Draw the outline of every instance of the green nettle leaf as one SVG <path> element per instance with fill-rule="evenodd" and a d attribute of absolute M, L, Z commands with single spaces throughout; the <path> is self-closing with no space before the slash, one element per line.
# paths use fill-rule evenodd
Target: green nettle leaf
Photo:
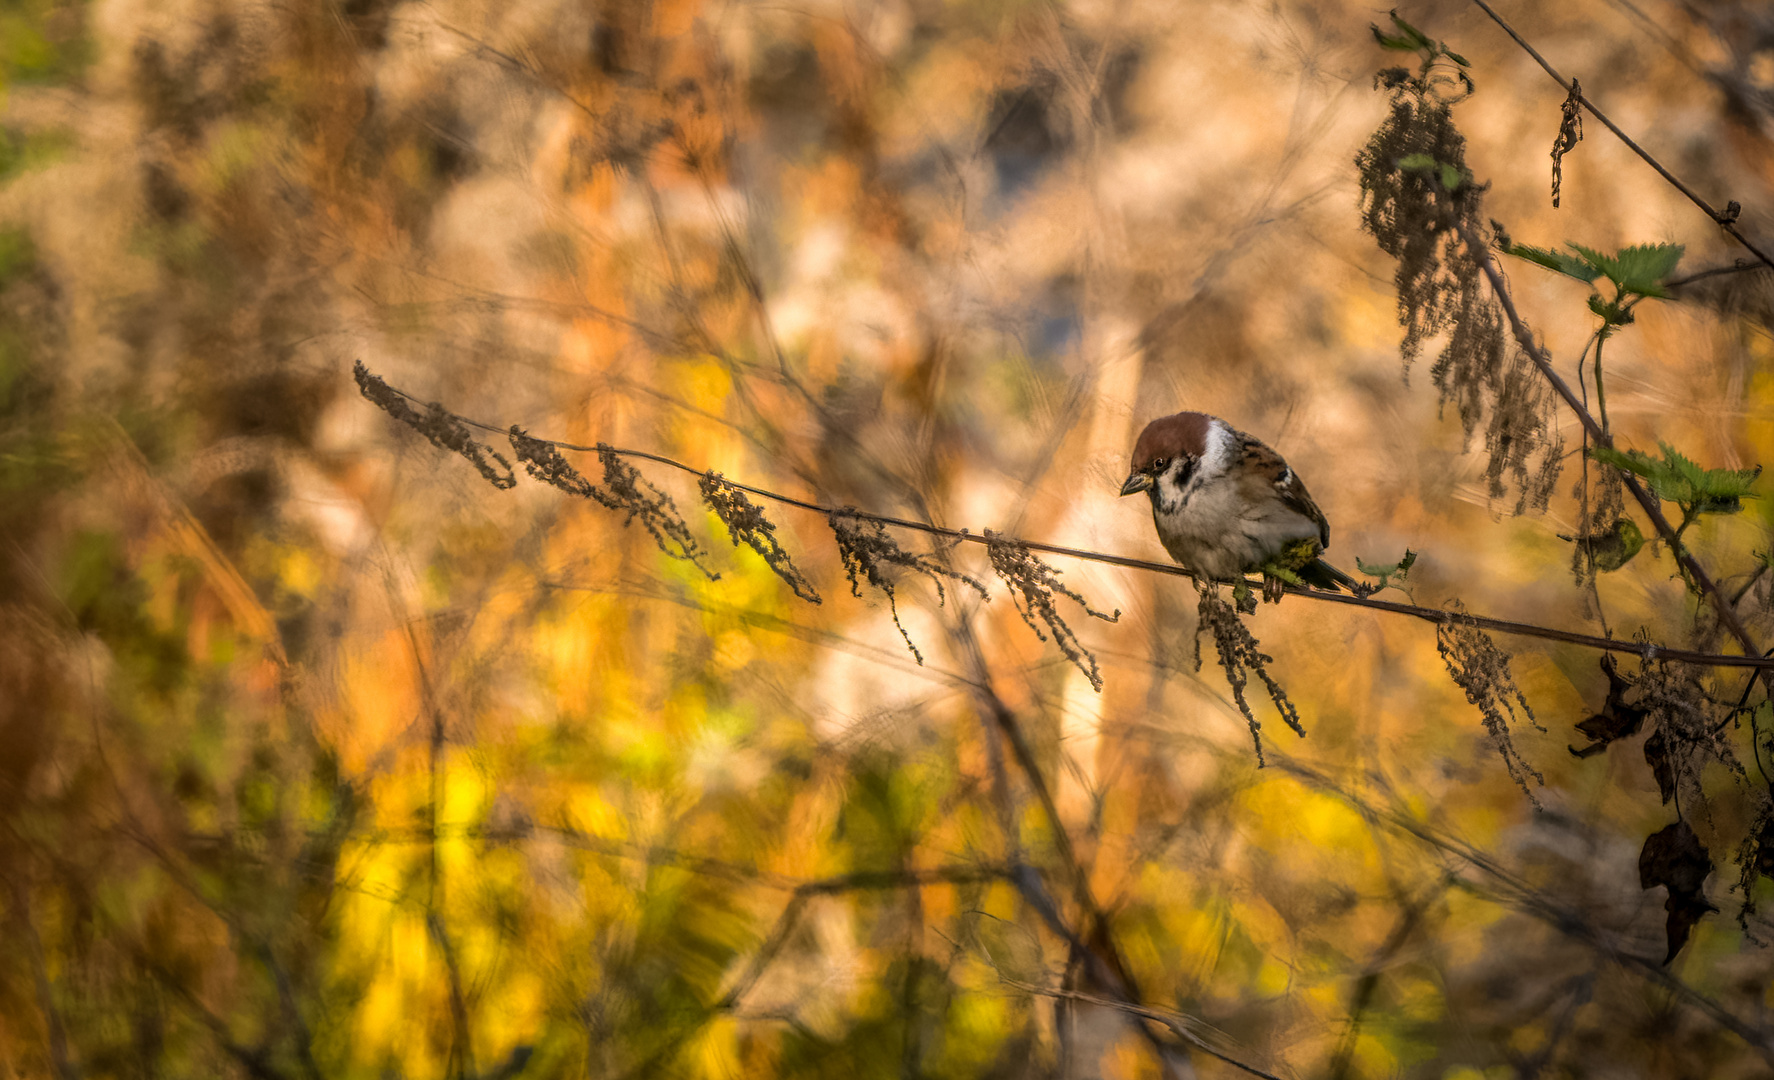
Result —
<path fill-rule="evenodd" d="M 1573 243 L 1568 245 L 1582 256 L 1585 261 L 1610 280 L 1622 294 L 1631 293 L 1643 296 L 1668 299 L 1672 295 L 1659 283 L 1672 272 L 1684 253 L 1684 246 L 1671 244 L 1629 246 L 1613 256 Z"/>
<path fill-rule="evenodd" d="M 1603 272 L 1584 260 L 1559 251 L 1522 244 L 1510 244 L 1505 249 L 1506 254 L 1528 260 L 1543 267 L 1587 283 L 1593 282 Z"/>
<path fill-rule="evenodd" d="M 1388 13 L 1395 27 L 1400 33 L 1402 37 L 1411 41 L 1413 49 L 1429 49 L 1433 47 L 1431 40 L 1419 30 L 1404 20 L 1393 10 Z"/>
<path fill-rule="evenodd" d="M 1392 36 L 1387 34 L 1376 25 L 1370 24 L 1370 28 L 1376 40 L 1381 47 L 1389 50 L 1402 51 L 1418 51 L 1418 45 L 1409 38 Z"/>
<path fill-rule="evenodd" d="M 1616 280 L 1616 265 L 1613 257 L 1591 248 L 1572 242 L 1567 242 L 1567 246 L 1578 253 L 1584 261 L 1592 267 L 1598 274 L 1607 276 L 1612 280 Z"/>
<path fill-rule="evenodd" d="M 1413 153 L 1398 159 L 1397 164 L 1399 169 L 1403 171 L 1428 171 L 1436 168 L 1438 164 L 1432 155 L 1424 153 Z"/>
<path fill-rule="evenodd" d="M 1759 465 L 1747 470 L 1707 469 L 1688 459 L 1667 445 L 1662 445 L 1666 458 L 1696 496 L 1702 512 L 1719 513 L 1734 513 L 1741 509 L 1741 499 L 1752 496 L 1751 488 L 1759 476 L 1761 469 Z"/>
<path fill-rule="evenodd" d="M 1544 267 L 1588 283 L 1604 275 L 1614 284 L 1618 293 L 1665 299 L 1673 296 L 1661 282 L 1672 273 L 1686 250 L 1679 244 L 1633 245 L 1611 255 L 1579 244 L 1569 243 L 1576 256 L 1553 250 L 1512 243 L 1504 248 L 1507 254 L 1527 259 Z M 1592 298 L 1590 307 L 1605 318 L 1610 317 L 1596 306 L 1596 300 Z"/>
<path fill-rule="evenodd" d="M 1593 459 L 1649 480 L 1659 463 L 1639 450 L 1623 451 L 1605 447 L 1591 447 L 1587 453 Z"/>
<path fill-rule="evenodd" d="M 1451 164 L 1440 164 L 1440 177 L 1443 187 L 1450 192 L 1457 190 L 1464 180 L 1464 172 Z"/>
<path fill-rule="evenodd" d="M 1685 246 L 1678 244 L 1659 244 L 1655 245 L 1635 245 L 1622 249 L 1615 258 L 1618 276 L 1613 278 L 1622 291 L 1636 293 L 1647 297 L 1670 298 L 1672 294 L 1661 284 L 1675 269 L 1684 254 Z"/>
<path fill-rule="evenodd" d="M 1442 53 L 1448 58 L 1463 67 L 1469 67 L 1470 63 L 1464 56 L 1447 49 L 1444 42 L 1441 48 Z"/>
<path fill-rule="evenodd" d="M 1743 498 L 1754 496 L 1751 490 L 1761 471 L 1760 466 L 1744 470 L 1704 468 L 1665 443 L 1659 443 L 1664 456 L 1661 461 L 1639 450 L 1621 451 L 1599 446 L 1588 451 L 1592 458 L 1643 478 L 1658 497 L 1676 503 L 1692 514 L 1738 513 Z"/>

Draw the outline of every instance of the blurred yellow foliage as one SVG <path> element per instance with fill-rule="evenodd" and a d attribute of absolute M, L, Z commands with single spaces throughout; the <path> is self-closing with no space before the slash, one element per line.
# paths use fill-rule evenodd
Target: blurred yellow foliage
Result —
<path fill-rule="evenodd" d="M 1264 770 L 1186 579 L 1042 554 L 1107 622 L 1052 594 L 1104 677 L 1101 691 L 1021 614 L 976 543 L 984 532 L 1160 560 L 1146 503 L 1116 497 L 1139 428 L 1180 408 L 1219 414 L 1283 452 L 1332 520 L 1330 560 L 1345 568 L 1422 553 L 1397 600 L 1707 650 L 1733 649 L 1684 590 L 1664 542 L 1589 588 L 1572 584 L 1572 538 L 1604 487 L 1567 413 L 1549 418 L 1568 454 L 1549 507 L 1513 517 L 1487 485 L 1488 439 L 1430 391 L 1432 357 L 1401 380 L 1395 267 L 1357 227 L 1355 154 L 1386 110 L 1375 70 L 1411 57 L 1375 46 L 1369 7 L 890 2 L 829 9 L 663 3 L 150 5 L 27 0 L 0 12 L 0 904 L 0 1059 L 8 1075 L 332 1077 L 1416 1077 L 1763 1076 L 1773 1056 L 1768 915 L 1766 782 L 1738 701 L 1745 675 L 1621 661 L 1641 693 L 1660 677 L 1701 703 L 1671 807 L 1645 757 L 1652 720 L 1588 757 L 1573 725 L 1620 705 L 1587 647 L 1496 635 L 1533 715 L 1491 732 L 1422 623 L 1293 596 L 1242 621 L 1304 721 L 1299 739 L 1252 684 Z M 1465 56 L 1479 92 L 1456 110 L 1474 197 L 1524 242 L 1687 243 L 1682 270 L 1728 266 L 1739 250 L 1598 129 L 1565 161 L 1564 210 L 1547 207 L 1545 157 L 1563 101 L 1472 8 L 1438 1 L 1399 14 Z M 1735 195 L 1758 236 L 1773 192 L 1764 58 L 1720 11 L 1668 4 L 1630 18 L 1546 8 L 1521 21 L 1700 188 Z M 1607 341 L 1609 419 L 1624 446 L 1680 445 L 1709 468 L 1750 469 L 1774 448 L 1774 347 L 1763 271 L 1699 279 Z M 878 549 L 846 566 L 824 513 L 755 496 L 778 551 L 698 498 L 701 469 L 821 507 L 856 507 L 969 535 L 885 534 L 935 571 L 906 574 Z M 1770 499 L 1683 533 L 1771 642 Z M 1666 967 L 1669 883 L 1642 884 L 1641 844 L 1680 814 L 1706 849 L 1705 914 Z M 1514 261 L 1509 286 L 1569 378 L 1595 327 L 1579 285 Z M 536 482 L 505 428 L 644 453 L 633 492 L 585 451 L 564 454 L 598 498 Z M 412 395 L 408 428 L 356 392 L 353 363 Z M 472 442 L 512 490 L 495 490 L 455 453 Z M 1543 782 L 1514 783 L 1498 754 L 1504 736 Z M 649 532 L 681 520 L 699 563 Z"/>

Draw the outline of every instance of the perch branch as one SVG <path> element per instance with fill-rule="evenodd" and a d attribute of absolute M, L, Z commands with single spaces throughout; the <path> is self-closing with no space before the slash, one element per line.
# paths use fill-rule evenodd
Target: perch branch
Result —
<path fill-rule="evenodd" d="M 1313 589 L 1286 587 L 1286 594 L 1413 617 L 1436 625 L 1465 625 L 1478 629 L 1560 642 L 1588 648 L 1715 667 L 1774 669 L 1774 657 L 1761 657 L 1703 569 L 1684 555 L 1697 582 L 1703 582 L 1721 606 L 1726 624 L 1754 655 L 1741 656 L 1672 648 L 1650 643 L 1616 639 L 1539 625 Z M 859 519 L 947 538 L 953 541 L 987 545 L 984 534 L 845 507 L 835 507 L 723 478 L 731 487 L 777 503 L 829 516 L 839 511 Z M 1602 439 L 1599 426 L 1552 367 L 1522 323 L 1502 285 L 1500 274 L 1481 245 L 1480 260 L 1520 341 L 1532 359 L 1598 440 Z M 1032 551 L 1174 576 L 1190 577 L 1189 571 L 1178 565 L 1035 541 L 1001 537 L 999 541 L 1012 540 Z M 707 471 L 654 452 L 610 447 L 613 454 L 655 462 L 700 477 Z M 1650 494 L 1628 476 L 1628 484 L 1661 534 L 1673 538 L 1673 530 Z M 504 436 L 510 429 L 452 413 L 462 424 Z M 598 452 L 598 447 L 538 438 L 560 450 Z M 406 399 L 428 405 L 409 393 L 390 387 Z"/>

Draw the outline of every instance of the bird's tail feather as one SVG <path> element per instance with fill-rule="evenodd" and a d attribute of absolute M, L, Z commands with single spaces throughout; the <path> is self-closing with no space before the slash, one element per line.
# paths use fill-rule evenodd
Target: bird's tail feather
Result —
<path fill-rule="evenodd" d="M 1345 590 L 1359 595 L 1359 583 L 1345 573 L 1320 558 L 1304 566 L 1297 572 L 1302 581 L 1310 586 L 1331 591 Z"/>

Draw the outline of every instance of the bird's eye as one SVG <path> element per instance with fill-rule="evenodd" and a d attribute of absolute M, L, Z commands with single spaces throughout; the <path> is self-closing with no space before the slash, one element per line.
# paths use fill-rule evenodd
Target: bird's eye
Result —
<path fill-rule="evenodd" d="M 1167 467 L 1169 463 L 1169 459 L 1165 458 L 1158 458 L 1153 461 L 1150 467 L 1153 472 L 1161 471 Z"/>

